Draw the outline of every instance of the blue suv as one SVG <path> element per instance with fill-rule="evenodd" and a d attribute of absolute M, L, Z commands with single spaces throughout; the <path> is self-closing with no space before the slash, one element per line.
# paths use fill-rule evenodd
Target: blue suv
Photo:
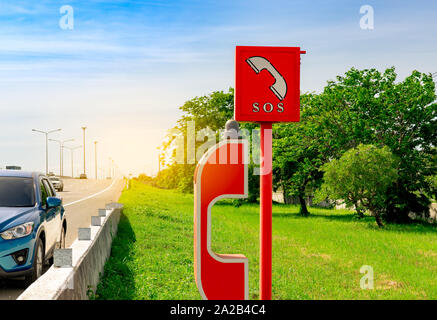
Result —
<path fill-rule="evenodd" d="M 44 263 L 52 261 L 53 253 L 55 248 L 64 248 L 67 225 L 61 199 L 57 197 L 55 190 L 49 179 L 41 173 L 7 170 L 0 170 L 0 277 L 6 278 L 25 277 L 25 284 L 30 284 L 42 275 Z"/>

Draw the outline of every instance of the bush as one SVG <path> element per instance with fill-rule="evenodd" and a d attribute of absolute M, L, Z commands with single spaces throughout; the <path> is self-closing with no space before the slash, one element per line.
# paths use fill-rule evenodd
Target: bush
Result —
<path fill-rule="evenodd" d="M 382 220 L 381 220 L 383 213 L 387 211 L 385 207 L 388 188 L 396 181 L 398 176 L 397 169 L 398 162 L 389 149 L 385 146 L 381 148 L 371 145 L 364 145 L 360 144 L 357 148 L 350 149 L 338 160 L 333 160 L 322 167 L 324 174 L 324 182 L 321 189 L 321 193 L 332 199 L 343 199 L 348 206 L 355 206 L 357 213 L 361 216 L 366 209 L 374 216 L 378 225 L 383 226 Z"/>

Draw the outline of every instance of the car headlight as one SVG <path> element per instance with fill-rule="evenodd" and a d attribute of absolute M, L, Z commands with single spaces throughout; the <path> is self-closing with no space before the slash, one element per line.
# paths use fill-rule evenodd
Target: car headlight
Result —
<path fill-rule="evenodd" d="M 0 232 L 0 236 L 5 240 L 8 240 L 15 239 L 27 236 L 28 235 L 33 231 L 34 223 L 32 222 L 29 222 L 22 224 L 9 229 L 1 233 Z"/>

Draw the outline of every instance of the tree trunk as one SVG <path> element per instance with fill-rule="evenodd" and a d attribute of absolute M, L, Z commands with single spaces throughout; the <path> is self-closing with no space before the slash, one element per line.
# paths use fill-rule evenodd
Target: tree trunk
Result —
<path fill-rule="evenodd" d="M 287 193 L 286 189 L 285 184 L 282 184 L 283 193 L 284 203 L 284 204 L 288 204 L 287 197 Z"/>
<path fill-rule="evenodd" d="M 309 212 L 306 205 L 305 198 L 301 195 L 299 195 L 300 206 L 301 206 L 300 210 L 300 214 L 303 216 L 308 216 L 309 214 Z"/>
<path fill-rule="evenodd" d="M 364 218 L 364 214 L 360 208 L 359 209 L 358 204 L 356 201 L 354 204 L 357 215 L 359 219 L 360 219 Z"/>
<path fill-rule="evenodd" d="M 380 228 L 384 227 L 384 225 L 381 218 L 380 214 L 376 211 L 374 211 L 373 214 L 375 217 L 376 222 L 379 228 L 380 226 Z"/>

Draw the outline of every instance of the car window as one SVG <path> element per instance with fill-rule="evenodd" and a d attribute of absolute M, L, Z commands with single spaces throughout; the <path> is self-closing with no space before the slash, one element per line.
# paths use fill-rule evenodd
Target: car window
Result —
<path fill-rule="evenodd" d="M 32 178 L 14 177 L 0 177 L 0 207 L 33 207 L 35 204 L 35 193 L 34 182 Z"/>
<path fill-rule="evenodd" d="M 43 179 L 43 182 L 48 195 L 48 197 L 52 197 L 55 196 L 54 192 L 53 192 L 51 184 L 47 179 Z"/>
<path fill-rule="evenodd" d="M 51 195 L 52 196 L 56 196 L 56 192 L 53 186 L 53 185 L 50 180 L 47 180 L 47 182 L 49 186 L 49 188 L 51 192 L 50 191 Z"/>
<path fill-rule="evenodd" d="M 42 179 L 40 182 L 41 199 L 41 202 L 43 206 L 46 206 L 47 204 L 47 200 L 46 200 L 48 196 L 48 194 L 46 190 L 46 187 L 45 187 Z"/>

